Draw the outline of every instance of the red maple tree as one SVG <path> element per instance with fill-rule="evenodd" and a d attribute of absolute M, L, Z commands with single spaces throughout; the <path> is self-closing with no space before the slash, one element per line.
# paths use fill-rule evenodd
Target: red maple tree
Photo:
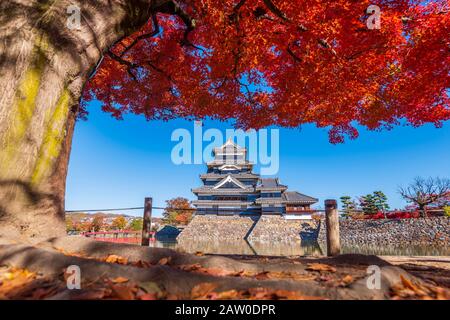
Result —
<path fill-rule="evenodd" d="M 345 134 L 352 138 L 359 136 L 354 124 L 358 123 L 371 129 L 388 128 L 403 121 L 414 126 L 430 123 L 439 126 L 450 117 L 448 89 L 450 85 L 449 40 L 450 24 L 447 1 L 376 1 L 381 10 L 381 29 L 368 29 L 366 22 L 370 15 L 366 13 L 373 1 L 247 0 L 184 0 L 160 9 L 142 30 L 116 43 L 110 50 L 85 88 L 83 97 L 86 102 L 96 97 L 103 103 L 103 109 L 119 119 L 127 112 L 144 115 L 148 119 L 194 118 L 235 119 L 237 127 L 256 129 L 271 125 L 294 127 L 311 122 L 320 127 L 330 127 L 330 140 L 335 143 L 343 141 Z"/>

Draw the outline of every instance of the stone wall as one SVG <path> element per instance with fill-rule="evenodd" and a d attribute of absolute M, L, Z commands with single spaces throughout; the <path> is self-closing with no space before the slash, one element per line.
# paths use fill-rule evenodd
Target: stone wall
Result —
<path fill-rule="evenodd" d="M 232 216 L 210 215 L 195 215 L 191 222 L 189 224 L 181 233 L 177 238 L 178 241 L 183 241 L 183 239 L 218 240 L 242 240 L 246 238 L 260 216 L 238 216 L 234 215 Z"/>
<path fill-rule="evenodd" d="M 290 242 L 315 241 L 317 237 L 317 223 L 311 220 L 286 220 L 282 216 L 274 215 L 252 216 L 231 216 L 209 215 L 196 215 L 190 223 L 177 238 L 179 242 L 185 239 L 212 240 L 243 240 L 265 242 Z"/>
<path fill-rule="evenodd" d="M 413 245 L 448 246 L 450 243 L 450 218 L 446 217 L 433 217 L 435 218 L 403 219 L 358 220 L 340 220 L 340 238 L 342 246 L 359 245 L 374 245 L 383 246 L 387 245 L 396 246 Z M 318 242 L 322 245 L 326 245 L 326 229 L 324 220 L 322 220 L 320 230 L 318 234 Z"/>
<path fill-rule="evenodd" d="M 176 240 L 193 239 L 212 241 L 219 240 L 247 240 L 251 242 L 270 242 L 275 243 L 309 242 L 317 240 L 324 252 L 326 248 L 326 231 L 324 219 L 319 222 L 311 220 L 287 220 L 280 216 L 273 215 L 253 216 L 236 216 L 196 215 L 188 226 L 182 231 Z M 424 219 L 356 220 L 340 220 L 340 235 L 342 247 L 357 245 L 388 246 L 418 246 L 422 245 L 431 246 L 448 247 L 450 243 L 450 217 L 436 217 Z"/>
<path fill-rule="evenodd" d="M 275 242 L 296 242 L 300 243 L 302 241 L 315 241 L 317 237 L 317 223 L 311 220 L 287 220 L 281 216 L 275 215 L 263 215 L 259 220 L 248 237 L 248 241 Z"/>

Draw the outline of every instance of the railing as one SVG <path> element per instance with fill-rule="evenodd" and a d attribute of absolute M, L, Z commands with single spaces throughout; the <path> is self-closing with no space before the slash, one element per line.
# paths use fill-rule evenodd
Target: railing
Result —
<path fill-rule="evenodd" d="M 109 242 L 120 243 L 141 244 L 142 236 L 142 231 L 124 230 L 115 230 L 113 231 L 86 232 L 82 233 L 83 236 L 99 241 Z M 150 240 L 153 241 L 155 240 L 155 232 L 150 232 L 151 237 Z"/>

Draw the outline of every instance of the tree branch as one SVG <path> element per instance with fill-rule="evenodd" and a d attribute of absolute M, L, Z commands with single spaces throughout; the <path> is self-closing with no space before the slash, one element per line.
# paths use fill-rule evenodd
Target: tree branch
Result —
<path fill-rule="evenodd" d="M 118 62 L 123 65 L 127 66 L 127 71 L 134 80 L 137 80 L 137 78 L 132 72 L 132 70 L 139 67 L 138 65 L 126 60 L 119 56 L 115 54 L 110 50 L 106 52 L 110 57 Z"/>
<path fill-rule="evenodd" d="M 150 33 L 141 35 L 135 38 L 134 40 L 129 46 L 125 47 L 125 48 L 120 55 L 121 58 L 141 40 L 156 36 L 160 32 L 160 28 L 158 22 L 156 14 L 152 14 L 153 31 Z"/>

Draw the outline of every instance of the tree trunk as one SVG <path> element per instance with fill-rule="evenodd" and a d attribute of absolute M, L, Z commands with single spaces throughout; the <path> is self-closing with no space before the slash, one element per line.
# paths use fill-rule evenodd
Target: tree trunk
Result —
<path fill-rule="evenodd" d="M 163 0 L 46 0 L 9 0 L 0 2 L 0 230 L 0 236 L 34 242 L 46 238 L 65 234 L 64 207 L 65 185 L 72 137 L 80 97 L 84 84 L 106 50 L 119 39 L 135 31 L 147 21 L 153 6 L 162 4 Z M 68 20 L 73 18 L 74 11 L 69 10 L 74 5 L 80 8 L 80 28 L 68 28 Z"/>
<path fill-rule="evenodd" d="M 419 211 L 420 215 L 422 218 L 426 218 L 427 217 L 426 210 L 426 205 L 420 205 L 419 203 Z"/>

